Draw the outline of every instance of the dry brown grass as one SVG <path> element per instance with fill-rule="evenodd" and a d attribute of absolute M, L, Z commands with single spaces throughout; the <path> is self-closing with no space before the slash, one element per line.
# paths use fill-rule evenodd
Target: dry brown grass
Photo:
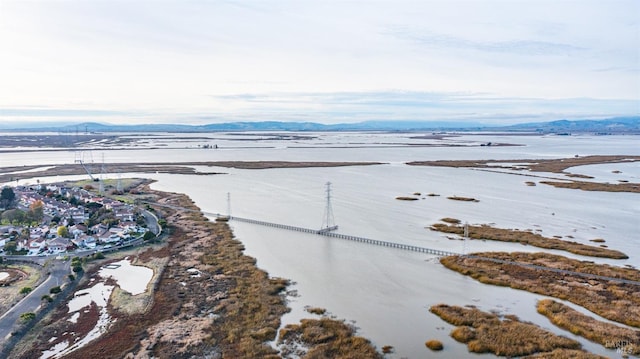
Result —
<path fill-rule="evenodd" d="M 456 167 L 491 168 L 498 168 L 519 169 L 523 166 L 514 166 L 510 163 L 524 164 L 524 167 L 533 172 L 543 172 L 562 173 L 568 168 L 577 166 L 606 163 L 623 163 L 640 161 L 640 156 L 614 155 L 605 155 L 603 156 L 598 155 L 594 156 L 575 157 L 558 159 L 524 159 L 502 160 L 449 160 L 427 161 L 421 161 L 407 162 L 408 165 L 429 166 Z M 505 163 L 508 165 L 502 166 L 488 165 L 497 163 Z"/>
<path fill-rule="evenodd" d="M 623 182 L 615 184 L 609 183 L 590 182 L 578 181 L 563 182 L 557 181 L 540 181 L 540 183 L 551 185 L 558 188 L 577 189 L 588 191 L 624 192 L 640 193 L 640 183 L 627 183 Z"/>
<path fill-rule="evenodd" d="M 104 163 L 112 173 L 161 173 L 184 174 L 207 175 L 220 174 L 213 172 L 200 172 L 192 166 L 221 167 L 251 169 L 292 168 L 331 167 L 375 165 L 383 164 L 379 162 L 308 162 L 300 161 L 296 162 L 282 161 L 208 161 L 206 162 L 173 162 L 151 163 Z M 6 182 L 43 176 L 57 176 L 84 175 L 87 171 L 79 164 L 59 164 L 47 169 L 24 173 L 0 173 L 0 182 Z M 34 169 L 42 166 L 30 166 Z M 26 168 L 18 167 L 23 172 Z M 7 172 L 13 168 L 3 169 Z"/>
<path fill-rule="evenodd" d="M 468 326 L 459 326 L 453 330 L 450 335 L 457 341 L 465 344 L 469 342 L 474 339 L 475 339 L 476 335 L 475 331 L 470 327 Z"/>
<path fill-rule="evenodd" d="M 478 202 L 480 201 L 476 199 L 471 197 L 453 196 L 449 196 L 448 199 L 452 200 L 470 202 Z"/>
<path fill-rule="evenodd" d="M 559 238 L 550 238 L 528 231 L 522 231 L 518 230 L 497 228 L 486 225 L 475 226 L 469 224 L 468 229 L 469 238 L 474 239 L 493 240 L 507 242 L 512 242 L 535 246 L 541 248 L 563 250 L 576 254 L 589 256 L 618 259 L 627 259 L 627 255 L 619 251 L 581 244 L 577 242 L 560 240 Z M 457 225 L 450 225 L 439 223 L 431 225 L 430 229 L 442 232 L 463 235 L 464 227 Z"/>
<path fill-rule="evenodd" d="M 0 268 L 0 272 L 6 272 L 10 274 L 10 277 L 5 280 L 0 288 L 0 313 L 4 313 L 24 297 L 25 295 L 20 293 L 20 290 L 25 287 L 35 288 L 41 279 L 42 275 L 41 271 L 27 265 L 12 265 L 4 268 Z"/>
<path fill-rule="evenodd" d="M 576 335 L 578 335 L 611 349 L 622 349 L 626 352 L 638 356 L 640 353 L 640 331 L 622 327 L 605 322 L 599 321 L 587 315 L 581 313 L 563 304 L 550 299 L 545 299 L 538 302 L 537 307 L 537 312 L 549 318 L 552 323 Z"/>
<path fill-rule="evenodd" d="M 137 190 L 145 194 L 158 215 L 166 219 L 171 228 L 171 235 L 166 238 L 166 245 L 138 254 L 138 259 L 148 265 L 155 264 L 154 271 L 158 270 L 159 280 L 150 286 L 155 290 L 151 302 L 134 303 L 134 299 L 143 297 L 120 294 L 108 309 L 115 320 L 109 331 L 87 345 L 67 355 L 69 359 L 98 357 L 121 358 L 181 358 L 204 357 L 243 358 L 277 358 L 279 353 L 267 342 L 275 339 L 282 315 L 288 311 L 283 292 L 289 283 L 287 279 L 271 278 L 256 266 L 256 260 L 243 254 L 244 246 L 236 240 L 226 222 L 211 222 L 200 213 L 189 198 L 183 195 L 151 191 L 146 187 Z M 61 307 L 23 346 L 25 354 L 14 357 L 38 357 L 41 351 L 51 348 L 49 338 L 65 331 L 74 332 L 65 307 Z M 351 348 L 375 353 L 375 348 L 365 339 L 353 337 L 334 342 L 331 347 L 348 353 Z M 326 319 L 325 326 L 341 326 L 342 322 Z M 197 277 L 187 270 L 193 268 L 198 270 Z M 87 277 L 98 269 L 87 269 Z M 308 351 L 319 351 L 314 343 Z"/>
<path fill-rule="evenodd" d="M 453 256 L 441 258 L 441 263 L 448 268 L 469 276 L 483 283 L 514 288 L 567 300 L 583 307 L 605 318 L 632 326 L 640 327 L 640 290 L 638 285 L 630 284 L 563 273 L 548 271 L 526 266 L 492 261 L 492 259 L 542 266 L 558 269 L 640 282 L 640 271 L 632 268 L 624 268 L 573 259 L 546 253 L 522 253 L 486 252 L 484 253 L 475 253 L 473 257 Z"/>
<path fill-rule="evenodd" d="M 536 183 L 532 181 L 527 181 L 524 183 L 528 186 L 536 186 Z"/>
<path fill-rule="evenodd" d="M 442 342 L 434 339 L 432 339 L 425 342 L 425 346 L 433 351 L 439 351 L 443 350 L 444 346 L 443 346 Z"/>
<path fill-rule="evenodd" d="M 502 319 L 494 314 L 481 311 L 476 308 L 465 308 L 457 306 L 451 306 L 444 304 L 431 306 L 430 311 L 437 315 L 442 319 L 451 324 L 461 326 L 455 329 L 451 334 L 453 338 L 467 344 L 468 351 L 478 353 L 491 353 L 501 356 L 520 356 L 543 352 L 550 352 L 558 348 L 571 349 L 580 349 L 581 345 L 577 341 L 556 335 L 530 323 L 520 322 L 514 315 Z"/>
<path fill-rule="evenodd" d="M 405 196 L 400 196 L 396 197 L 396 200 L 411 201 L 415 201 L 419 199 L 420 198 Z"/>
<path fill-rule="evenodd" d="M 305 308 L 306 311 L 312 314 L 320 315 L 324 315 L 326 313 L 326 309 L 325 308 L 313 307 L 312 307 Z"/>
<path fill-rule="evenodd" d="M 291 324 L 280 330 L 279 344 L 282 349 L 283 357 L 297 356 L 304 358 L 382 358 L 382 354 L 379 354 L 367 339 L 355 335 L 355 329 L 341 321 L 332 320 L 328 318 L 322 318 L 320 319 L 303 319 L 300 324 Z"/>
<path fill-rule="evenodd" d="M 606 163 L 624 163 L 640 161 L 640 156 L 613 155 L 609 156 L 589 156 L 558 159 L 531 159 L 509 160 L 451 160 L 429 161 L 418 161 L 406 163 L 410 165 L 452 167 L 474 168 L 519 170 L 517 171 L 527 170 L 531 172 L 541 172 L 562 173 L 570 177 L 589 178 L 589 176 L 578 174 L 566 173 L 565 170 L 571 167 L 586 165 Z M 579 189 L 589 191 L 625 192 L 640 193 L 640 183 L 622 183 L 616 184 L 576 181 L 561 182 L 557 181 L 543 181 L 539 182 L 561 188 Z M 512 165 L 512 163 L 517 163 L 523 165 Z M 502 166 L 494 164 L 505 163 Z"/>
<path fill-rule="evenodd" d="M 446 218 L 442 218 L 441 221 L 452 224 L 458 224 L 462 222 L 458 219 L 449 217 L 444 217 Z"/>
<path fill-rule="evenodd" d="M 608 359 L 605 357 L 580 350 L 568 349 L 556 349 L 551 352 L 539 353 L 532 355 L 521 358 L 523 359 Z"/>

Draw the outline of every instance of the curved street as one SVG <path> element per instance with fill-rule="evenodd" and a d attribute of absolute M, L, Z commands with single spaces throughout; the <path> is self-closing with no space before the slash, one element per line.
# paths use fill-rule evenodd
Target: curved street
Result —
<path fill-rule="evenodd" d="M 27 312 L 33 312 L 41 305 L 42 295 L 49 295 L 49 290 L 53 287 L 62 285 L 66 281 L 68 281 L 68 274 L 71 273 L 69 260 L 64 261 L 62 260 L 52 259 L 45 263 L 44 270 L 50 273 L 47 279 L 37 287 L 18 303 L 0 317 L 0 341 L 4 342 L 11 333 L 15 325 L 20 319 L 21 314 Z M 41 258 L 38 260 L 42 261 L 46 259 Z M 5 259 L 10 259 L 13 257 L 9 257 Z M 37 258 L 34 262 L 38 262 Z"/>
<path fill-rule="evenodd" d="M 6 341 L 9 337 L 14 329 L 15 325 L 20 319 L 20 314 L 28 312 L 35 312 L 42 303 L 42 296 L 51 294 L 48 291 L 53 287 L 60 286 L 68 280 L 68 274 L 71 274 L 69 259 L 63 260 L 59 255 L 50 255 L 46 256 L 2 256 L 7 261 L 27 261 L 43 266 L 43 272 L 49 274 L 47 279 L 35 288 L 18 303 L 0 316 L 0 344 Z M 143 243 L 143 239 L 137 239 L 124 244 L 107 249 L 96 249 L 77 251 L 73 253 L 69 253 L 65 258 L 69 258 L 72 256 L 77 256 L 81 257 L 93 254 L 98 251 L 109 252 L 128 247 L 139 245 Z M 160 234 L 161 229 L 158 223 L 158 218 L 152 213 L 145 210 L 143 214 L 148 229 L 157 236 Z"/>

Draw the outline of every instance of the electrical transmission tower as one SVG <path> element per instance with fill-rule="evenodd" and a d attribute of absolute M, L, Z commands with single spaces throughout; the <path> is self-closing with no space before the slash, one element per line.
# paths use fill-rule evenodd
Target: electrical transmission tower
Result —
<path fill-rule="evenodd" d="M 469 226 L 468 222 L 465 222 L 463 229 L 463 250 L 462 254 L 465 255 L 466 255 L 467 247 L 467 242 L 469 238 Z"/>
<path fill-rule="evenodd" d="M 322 226 L 320 232 L 327 232 L 332 231 L 337 229 L 339 227 L 335 223 L 331 202 L 331 182 L 326 182 L 326 204 L 324 213 Z"/>

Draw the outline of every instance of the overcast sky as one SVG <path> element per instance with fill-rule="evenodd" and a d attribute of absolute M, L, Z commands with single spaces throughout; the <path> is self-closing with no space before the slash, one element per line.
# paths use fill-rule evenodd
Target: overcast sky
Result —
<path fill-rule="evenodd" d="M 204 123 L 273 120 L 331 123 L 371 120 L 455 120 L 495 124 L 567 118 L 596 118 L 640 114 L 640 1 L 537 0 L 345 1 L 330 0 L 216 1 L 132 1 L 70 0 L 54 1 L 0 0 L 0 121 L 86 120 L 114 123 Z"/>

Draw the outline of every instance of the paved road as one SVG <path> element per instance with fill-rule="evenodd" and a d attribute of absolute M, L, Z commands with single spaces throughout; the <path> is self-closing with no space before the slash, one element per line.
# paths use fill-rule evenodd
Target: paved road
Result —
<path fill-rule="evenodd" d="M 41 305 L 41 297 L 49 292 L 50 288 L 61 285 L 68 280 L 68 275 L 70 273 L 70 260 L 65 261 L 52 259 L 45 265 L 45 271 L 51 272 L 48 278 L 24 298 L 0 317 L 0 341 L 4 341 L 10 334 L 16 322 L 20 320 L 20 314 L 27 312 L 35 312 L 37 308 Z"/>
<path fill-rule="evenodd" d="M 159 226 L 157 217 L 152 213 L 150 211 L 144 210 L 142 213 L 145 218 L 146 223 L 149 230 L 157 236 L 160 232 L 160 226 Z"/>

